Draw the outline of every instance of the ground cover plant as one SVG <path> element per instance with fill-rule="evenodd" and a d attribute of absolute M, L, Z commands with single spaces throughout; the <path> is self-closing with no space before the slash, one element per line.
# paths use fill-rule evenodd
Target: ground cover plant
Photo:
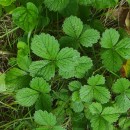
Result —
<path fill-rule="evenodd" d="M 3 130 L 130 130 L 130 83 L 129 79 L 130 75 L 130 33 L 129 0 L 56 0 L 0 0 L 0 21 L 1 25 L 0 28 L 0 68 L 0 100 L 0 129 Z"/>

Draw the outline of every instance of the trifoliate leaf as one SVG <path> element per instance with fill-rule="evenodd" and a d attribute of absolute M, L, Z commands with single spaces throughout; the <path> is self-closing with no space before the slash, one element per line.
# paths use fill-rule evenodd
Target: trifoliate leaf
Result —
<path fill-rule="evenodd" d="M 35 78 L 33 78 L 30 84 L 31 88 L 38 91 L 42 93 L 49 93 L 51 90 L 50 86 L 43 78 L 37 77 Z"/>
<path fill-rule="evenodd" d="M 116 122 L 118 119 L 119 115 L 120 115 L 118 110 L 115 108 L 111 107 L 107 107 L 103 110 L 102 114 L 101 114 L 104 119 L 110 123 Z"/>
<path fill-rule="evenodd" d="M 35 111 L 34 118 L 35 122 L 39 124 L 39 125 L 50 126 L 55 126 L 55 125 L 57 121 L 56 122 L 56 117 L 51 113 L 46 112 L 48 111 L 37 110 L 39 111 Z"/>
<path fill-rule="evenodd" d="M 71 108 L 72 108 L 74 112 L 82 112 L 84 108 L 84 106 L 82 102 L 80 100 L 79 102 L 77 101 L 75 102 L 71 102 Z"/>
<path fill-rule="evenodd" d="M 43 61 L 38 61 L 32 62 L 32 64 L 30 66 L 29 71 L 31 76 L 34 77 L 42 77 L 46 80 L 50 80 L 53 76 L 54 78 L 55 72 L 55 64 L 52 62 L 45 60 Z"/>
<path fill-rule="evenodd" d="M 109 50 L 104 51 L 101 56 L 103 65 L 104 65 L 107 70 L 115 72 L 119 71 L 123 63 L 122 59 L 121 58 L 118 54 L 118 53 L 111 49 L 107 49 Z"/>
<path fill-rule="evenodd" d="M 70 0 L 44 0 L 44 3 L 47 8 L 52 11 L 61 11 L 62 10 L 68 5 L 69 1 Z"/>
<path fill-rule="evenodd" d="M 101 40 L 101 44 L 100 42 L 101 46 L 101 47 L 106 48 L 112 48 L 116 43 L 117 45 L 118 39 L 119 41 L 119 36 L 120 36 L 118 32 L 114 29 L 107 29 L 103 34 Z"/>
<path fill-rule="evenodd" d="M 122 57 L 126 59 L 130 59 L 130 38 L 124 38 L 126 39 L 122 39 L 116 46 L 116 50 L 118 54 Z"/>
<path fill-rule="evenodd" d="M 90 111 L 93 115 L 98 114 L 100 114 L 102 111 L 102 105 L 99 103 L 92 103 L 89 107 Z"/>
<path fill-rule="evenodd" d="M 74 69 L 74 76 L 77 78 L 83 78 L 84 76 L 88 71 L 89 70 L 90 70 L 93 65 L 92 61 L 89 57 L 85 56 L 80 57 L 79 59 L 77 59 Z"/>
<path fill-rule="evenodd" d="M 81 88 L 82 84 L 78 81 L 73 81 L 69 83 L 69 90 L 71 91 L 75 91 Z"/>
<path fill-rule="evenodd" d="M 14 23 L 25 31 L 28 32 L 33 30 L 37 23 L 38 15 L 38 11 L 37 7 L 33 4 L 34 3 L 28 2 L 27 5 L 26 9 L 25 7 L 19 7 L 14 10 L 12 14 L 14 22 Z"/>
<path fill-rule="evenodd" d="M 102 105 L 99 103 L 92 103 L 89 107 L 90 111 L 93 115 L 91 117 L 91 126 L 92 126 L 94 130 L 107 130 L 105 129 L 110 130 L 112 130 L 112 123 L 117 121 L 119 116 L 120 115 L 118 110 L 116 108 L 112 107 L 105 107 L 102 111 Z"/>
<path fill-rule="evenodd" d="M 30 78 L 30 77 L 27 72 L 21 70 L 17 68 L 13 68 L 9 70 L 6 74 L 5 81 L 8 87 L 8 89 L 15 90 L 20 89 L 18 88 L 22 88 L 26 86 L 29 86 Z"/>
<path fill-rule="evenodd" d="M 43 34 L 37 35 L 36 34 L 32 40 L 31 48 L 34 54 L 36 54 L 36 55 L 45 59 L 51 60 L 55 60 L 56 57 L 58 52 L 59 52 L 59 44 L 57 40 L 52 36 L 51 35 L 42 33 Z"/>
<path fill-rule="evenodd" d="M 130 87 L 130 81 L 129 80 L 124 78 L 121 78 L 119 79 L 114 83 L 112 88 L 113 92 L 118 93 L 116 94 L 123 93 Z"/>
<path fill-rule="evenodd" d="M 88 47 L 92 47 L 93 44 L 97 43 L 100 37 L 100 33 L 96 30 L 92 29 L 89 29 L 85 31 L 80 37 L 80 42 L 83 46 Z"/>
<path fill-rule="evenodd" d="M 92 86 L 96 86 L 105 84 L 105 78 L 101 75 L 100 75 L 96 74 L 98 75 L 93 76 L 88 79 L 87 83 Z"/>
<path fill-rule="evenodd" d="M 119 108 L 124 111 L 127 111 L 130 107 L 130 91 L 129 86 L 130 88 L 130 84 L 129 80 L 122 78 L 121 78 L 117 80 L 115 84 L 114 84 L 112 88 L 113 92 L 114 92 L 116 93 L 121 95 L 116 96 L 115 101 L 116 99 L 116 103 Z"/>
<path fill-rule="evenodd" d="M 103 76 L 97 75 L 95 76 L 93 76 L 88 79 L 88 84 L 90 85 L 87 85 L 83 86 L 80 90 L 80 97 L 82 101 L 90 103 L 88 102 L 90 102 L 94 99 L 102 103 L 103 104 L 108 102 L 110 98 L 110 92 L 106 88 L 101 85 L 103 85 L 105 80 L 104 80 Z"/>
<path fill-rule="evenodd" d="M 88 73 L 89 68 L 90 70 L 93 64 L 92 61 L 89 57 L 85 56 L 78 58 L 75 60 L 74 66 L 71 70 L 67 70 L 63 71 L 64 70 L 59 70 L 59 73 L 62 77 L 67 79 L 68 78 L 74 77 L 79 78 L 83 78 L 86 73 L 87 71 Z"/>
<path fill-rule="evenodd" d="M 108 128 L 111 126 L 109 126 L 110 124 L 105 120 L 101 117 L 99 116 L 101 115 L 97 115 L 93 116 L 93 117 L 90 122 L 91 122 L 91 127 L 92 125 L 93 130 L 113 130 Z"/>
<path fill-rule="evenodd" d="M 75 50 L 72 48 L 65 47 L 67 48 L 63 48 L 58 54 L 56 60 L 56 65 L 60 68 L 58 69 L 65 70 L 70 70 L 74 67 L 74 63 L 76 59 L 80 57 L 80 53 Z"/>
<path fill-rule="evenodd" d="M 16 101 L 22 106 L 29 107 L 33 105 L 36 101 L 38 99 L 39 93 L 36 91 L 29 88 L 25 88 L 18 90 L 18 92 L 16 94 Z"/>
<path fill-rule="evenodd" d="M 78 17 L 74 16 L 69 16 L 71 17 L 66 18 L 63 25 L 63 30 L 65 33 L 66 34 L 74 38 L 78 38 L 80 35 L 82 31 L 83 27 L 83 23 L 82 22 Z"/>

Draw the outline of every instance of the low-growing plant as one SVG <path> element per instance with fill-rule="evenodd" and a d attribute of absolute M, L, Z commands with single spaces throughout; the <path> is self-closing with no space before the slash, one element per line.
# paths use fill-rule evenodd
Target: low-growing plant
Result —
<path fill-rule="evenodd" d="M 92 8 L 100 9 L 109 8 L 115 6 L 118 2 L 118 0 L 104 0 L 100 1 L 90 0 L 73 0 L 73 4 L 71 0 L 39 0 L 36 2 L 32 0 L 31 2 L 19 0 L 23 6 L 17 7 L 12 13 L 13 22 L 24 31 L 25 36 L 18 41 L 17 46 L 17 57 L 10 59 L 10 64 L 11 68 L 6 72 L 5 82 L 6 81 L 7 90 L 15 93 L 16 103 L 24 107 L 28 107 L 34 110 L 30 113 L 35 123 L 32 125 L 35 130 L 63 130 L 67 129 L 80 130 L 86 130 L 90 129 L 95 130 L 127 130 L 130 126 L 129 114 L 130 104 L 130 82 L 128 79 L 121 77 L 120 70 L 124 62 L 130 58 L 130 38 L 122 36 L 119 31 L 113 28 L 107 29 L 103 28 L 103 32 L 92 26 L 79 17 L 81 15 L 76 15 L 81 6 L 88 8 L 94 7 Z M 49 25 L 52 19 L 50 18 L 51 14 L 54 15 L 55 19 L 62 18 L 63 23 L 62 23 L 56 27 L 57 32 L 62 25 L 62 32 L 48 33 Z M 38 33 L 37 31 L 41 26 L 46 30 Z M 3 6 L 10 4 L 15 1 L 6 2 L 8 3 L 0 3 Z M 70 10 L 74 5 L 75 9 Z M 43 21 L 41 22 L 42 17 Z M 52 30 L 52 32 L 56 30 Z"/>

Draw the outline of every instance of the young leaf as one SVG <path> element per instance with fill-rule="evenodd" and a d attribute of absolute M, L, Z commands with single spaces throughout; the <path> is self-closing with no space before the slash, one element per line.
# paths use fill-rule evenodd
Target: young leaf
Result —
<path fill-rule="evenodd" d="M 36 91 L 29 88 L 25 88 L 18 90 L 18 92 L 16 94 L 16 101 L 22 106 L 29 107 L 33 105 L 36 101 L 38 99 L 39 93 Z"/>
<path fill-rule="evenodd" d="M 52 11 L 61 11 L 62 10 L 68 5 L 69 1 L 70 0 L 44 0 L 44 3 L 47 8 Z"/>
<path fill-rule="evenodd" d="M 108 102 L 110 98 L 110 92 L 105 87 L 101 86 L 104 85 L 104 77 L 100 75 L 95 75 L 97 76 L 91 76 L 93 77 L 89 78 L 88 83 L 90 85 L 87 85 L 83 86 L 80 90 L 80 97 L 82 101 L 90 103 L 88 102 L 90 102 L 94 99 L 102 103 L 103 104 Z"/>
<path fill-rule="evenodd" d="M 118 93 L 116 94 L 120 94 L 116 97 L 116 102 L 117 106 L 123 110 L 123 111 L 127 111 L 130 107 L 130 87 L 129 89 L 130 85 L 130 81 L 126 79 L 122 78 L 119 79 L 115 82 L 117 83 L 114 83 L 112 88 L 113 92 Z"/>
<path fill-rule="evenodd" d="M 102 111 L 102 105 L 99 103 L 92 103 L 89 107 L 90 111 L 93 115 L 98 114 L 100 114 Z"/>
<path fill-rule="evenodd" d="M 42 33 L 43 34 L 37 35 L 36 34 L 32 40 L 31 47 L 31 48 L 34 54 L 36 54 L 36 55 L 45 59 L 51 60 L 55 60 L 56 57 L 58 52 L 59 52 L 59 44 L 57 40 L 52 36 L 51 35 Z"/>
<path fill-rule="evenodd" d="M 51 113 L 46 112 L 48 111 L 37 110 L 39 111 L 35 111 L 34 116 L 34 118 L 35 122 L 39 124 L 39 125 L 50 126 L 48 127 L 52 126 L 55 126 L 57 122 L 56 119 L 56 117 Z"/>
<path fill-rule="evenodd" d="M 35 78 L 33 78 L 30 84 L 31 88 L 38 91 L 42 93 L 49 93 L 51 90 L 50 86 L 43 78 L 37 77 Z"/>
<path fill-rule="evenodd" d="M 58 54 L 56 60 L 56 65 L 60 68 L 58 69 L 65 70 L 71 70 L 74 66 L 74 61 L 77 60 L 75 59 L 80 57 L 80 53 L 75 50 L 74 50 L 71 48 L 65 47 L 67 48 L 63 48 Z"/>
<path fill-rule="evenodd" d="M 38 14 L 39 14 L 38 11 L 37 7 L 32 3 L 30 2 L 28 2 L 26 6 L 28 7 L 24 8 L 26 7 L 19 7 L 14 10 L 12 15 L 13 17 L 14 23 L 25 31 L 28 32 L 32 31 L 36 25 L 37 24 Z"/>
<path fill-rule="evenodd" d="M 77 101 L 75 102 L 71 102 L 71 108 L 74 110 L 72 111 L 79 113 L 77 112 L 82 112 L 84 108 L 84 106 L 82 102 L 81 101 Z"/>
<path fill-rule="evenodd" d="M 123 63 L 123 62 L 121 58 L 116 51 L 112 50 L 113 49 L 109 49 L 105 51 L 104 51 L 101 56 L 103 65 L 104 65 L 107 70 L 115 72 L 119 71 Z"/>
<path fill-rule="evenodd" d="M 71 91 L 75 91 L 81 88 L 82 84 L 78 81 L 73 81 L 69 83 L 69 90 Z"/>
<path fill-rule="evenodd" d="M 29 71 L 31 76 L 34 77 L 42 77 L 46 80 L 50 80 L 53 76 L 54 78 L 55 72 L 55 67 L 54 63 L 46 60 L 42 61 L 38 61 L 32 62 L 32 64 L 30 66 Z"/>
<path fill-rule="evenodd" d="M 17 46 L 18 50 L 17 57 L 17 63 L 19 67 L 23 70 L 27 71 L 28 72 L 30 64 L 31 64 L 31 60 L 28 56 L 29 52 L 29 49 L 26 43 L 19 41 L 21 42 L 18 42 Z"/>
<path fill-rule="evenodd" d="M 83 46 L 88 47 L 92 47 L 93 44 L 97 43 L 100 37 L 100 33 L 96 30 L 92 29 L 90 29 L 86 30 L 83 34 L 81 34 L 80 38 L 80 42 Z"/>
<path fill-rule="evenodd" d="M 112 48 L 116 43 L 117 45 L 118 39 L 119 41 L 119 36 L 120 36 L 118 32 L 114 29 L 107 29 L 103 34 L 101 40 L 100 45 L 101 43 L 101 47 L 106 48 Z"/>
<path fill-rule="evenodd" d="M 94 76 L 93 76 L 88 79 L 87 83 L 92 86 L 102 85 L 105 84 L 105 79 L 102 75 L 98 75 L 98 74 Z"/>
<path fill-rule="evenodd" d="M 71 17 L 66 18 L 63 25 L 63 30 L 65 33 L 66 34 L 74 38 L 78 38 L 80 35 L 82 31 L 83 27 L 83 23 L 82 22 L 78 17 L 74 16 L 69 16 Z"/>
<path fill-rule="evenodd" d="M 116 50 L 119 55 L 125 59 L 130 59 L 130 38 L 124 38 L 126 39 L 122 39 L 116 46 Z"/>
<path fill-rule="evenodd" d="M 114 83 L 112 88 L 113 92 L 117 93 L 118 94 L 125 92 L 130 86 L 130 81 L 129 80 L 124 78 L 121 78 L 119 79 Z"/>

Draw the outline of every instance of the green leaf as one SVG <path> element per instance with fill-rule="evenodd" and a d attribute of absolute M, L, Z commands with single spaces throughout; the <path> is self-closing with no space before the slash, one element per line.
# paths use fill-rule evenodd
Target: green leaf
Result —
<path fill-rule="evenodd" d="M 121 78 L 119 79 L 114 83 L 112 88 L 113 92 L 118 93 L 116 94 L 123 93 L 130 87 L 130 81 L 129 80 L 124 78 Z"/>
<path fill-rule="evenodd" d="M 87 83 L 92 86 L 96 86 L 105 84 L 105 78 L 101 75 L 100 75 L 96 74 L 98 75 L 93 76 L 88 79 Z"/>
<path fill-rule="evenodd" d="M 116 99 L 116 103 L 119 108 L 124 111 L 127 111 L 130 107 L 130 88 L 129 90 L 130 85 L 130 81 L 129 80 L 124 78 L 121 78 L 119 79 L 114 83 L 112 88 L 113 92 L 114 92 L 116 93 L 121 95 L 116 96 L 115 101 Z"/>
<path fill-rule="evenodd" d="M 81 99 L 80 98 L 79 91 L 74 91 L 72 94 L 72 101 L 75 101 L 73 102 L 78 101 L 78 103 Z"/>
<path fill-rule="evenodd" d="M 5 81 L 8 87 L 8 89 L 15 90 L 20 89 L 18 88 L 22 88 L 26 86 L 29 86 L 30 78 L 30 77 L 27 72 L 21 70 L 17 68 L 13 68 L 11 69 L 8 71 L 7 71 L 5 79 Z"/>
<path fill-rule="evenodd" d="M 101 9 L 113 7 L 117 4 L 118 0 L 107 0 L 109 1 L 103 0 L 79 0 L 79 4 L 87 6 L 90 5 L 98 9 Z"/>
<path fill-rule="evenodd" d="M 90 85 L 87 85 L 83 86 L 80 90 L 80 97 L 82 101 L 90 103 L 88 102 L 90 102 L 94 99 L 102 103 L 103 104 L 108 102 L 110 98 L 110 92 L 102 85 L 104 85 L 104 81 L 105 81 L 103 76 L 99 75 L 95 75 L 97 76 L 93 76 L 88 79 L 88 84 Z"/>
<path fill-rule="evenodd" d="M 36 101 L 38 99 L 39 93 L 36 91 L 29 88 L 25 88 L 18 90 L 18 92 L 16 94 L 16 99 L 17 103 L 21 105 L 22 106 L 29 107 L 33 105 Z"/>
<path fill-rule="evenodd" d="M 116 50 L 118 54 L 122 57 L 126 59 L 130 59 L 130 52 L 129 54 L 130 50 L 130 38 L 124 38 L 126 39 L 122 39 L 116 46 Z"/>
<path fill-rule="evenodd" d="M 29 71 L 31 76 L 34 77 L 42 77 L 46 80 L 50 80 L 53 76 L 54 78 L 55 72 L 55 67 L 54 63 L 53 63 L 49 61 L 46 60 L 42 61 L 38 61 L 32 62 L 32 64 L 30 66 Z"/>
<path fill-rule="evenodd" d="M 38 110 L 45 110 L 49 112 L 51 111 L 52 107 L 52 99 L 50 95 L 51 94 L 47 94 L 41 93 L 43 94 L 40 94 L 38 99 L 37 100 L 35 104 L 35 109 Z"/>
<path fill-rule="evenodd" d="M 8 6 L 12 4 L 10 3 L 12 3 L 16 0 L 0 0 L 0 5 L 4 6 Z"/>
<path fill-rule="evenodd" d="M 72 111 L 79 113 L 77 112 L 82 112 L 84 108 L 84 106 L 82 102 L 80 101 L 74 101 L 76 102 L 71 102 L 71 108 L 74 110 Z"/>
<path fill-rule="evenodd" d="M 51 60 L 55 60 L 56 57 L 58 52 L 59 52 L 59 44 L 57 40 L 56 41 L 55 37 L 51 36 L 52 35 L 41 33 L 43 34 L 37 35 L 36 34 L 32 40 L 31 47 L 31 48 L 34 54 L 36 54 L 36 55 L 45 59 Z"/>
<path fill-rule="evenodd" d="M 98 114 L 100 114 L 102 111 L 102 105 L 99 103 L 92 103 L 89 107 L 90 111 L 93 115 Z"/>
<path fill-rule="evenodd" d="M 56 122 L 57 124 L 56 117 L 51 113 L 46 112 L 48 111 L 37 110 L 39 111 L 35 111 L 34 116 L 34 118 L 35 122 L 39 124 L 40 125 L 49 126 L 50 127 L 51 126 L 55 126 Z"/>
<path fill-rule="evenodd" d="M 31 88 L 38 91 L 42 93 L 49 93 L 51 91 L 51 87 L 50 86 L 43 78 L 37 77 L 35 78 L 33 78 L 30 84 Z"/>
<path fill-rule="evenodd" d="M 18 42 L 17 46 L 18 50 L 17 57 L 17 63 L 19 67 L 23 70 L 27 71 L 28 72 L 30 64 L 31 64 L 31 60 L 28 55 L 29 53 L 29 49 L 26 43 L 19 41 L 21 42 Z"/>
<path fill-rule="evenodd" d="M 106 122 L 108 121 L 106 121 L 101 117 L 98 115 L 97 115 L 93 116 L 93 118 L 91 120 L 91 125 L 93 129 L 94 130 L 111 130 L 113 129 L 109 129 L 109 124 Z"/>
<path fill-rule="evenodd" d="M 62 77 L 67 79 L 68 78 L 74 77 L 79 78 L 83 78 L 87 71 L 88 72 L 90 68 L 91 70 L 92 65 L 93 65 L 92 61 L 89 57 L 85 56 L 78 58 L 75 60 L 74 67 L 70 70 L 66 70 L 62 71 L 64 70 L 59 70 L 59 73 Z"/>
<path fill-rule="evenodd" d="M 58 69 L 65 70 L 70 70 L 74 67 L 74 63 L 76 59 L 80 57 L 80 53 L 72 48 L 71 48 L 65 47 L 67 48 L 63 48 L 58 54 L 56 60 L 56 65 L 60 68 Z"/>
<path fill-rule="evenodd" d="M 103 118 L 110 123 L 116 122 L 118 119 L 119 115 L 120 115 L 118 110 L 115 108 L 111 107 L 108 107 L 104 108 L 104 109 L 101 115 L 102 115 Z"/>
<path fill-rule="evenodd" d="M 83 46 L 88 47 L 92 47 L 93 44 L 97 43 L 100 37 L 100 33 L 96 30 L 92 29 L 89 29 L 85 31 L 80 37 L 80 42 Z"/>
<path fill-rule="evenodd" d="M 70 0 L 44 0 L 44 3 L 47 8 L 52 11 L 61 11 L 62 10 L 68 5 L 69 1 Z"/>
<path fill-rule="evenodd" d="M 104 51 L 101 56 L 103 65 L 104 65 L 107 70 L 115 72 L 119 71 L 123 63 L 122 59 L 121 58 L 118 54 L 118 53 L 111 49 L 107 49 L 109 50 Z"/>
<path fill-rule="evenodd" d="M 37 23 L 38 15 L 38 11 L 37 7 L 33 4 L 34 3 L 28 2 L 26 6 L 28 7 L 24 8 L 26 7 L 19 7 L 14 10 L 12 14 L 14 23 L 25 31 L 28 32 L 32 31 L 35 27 Z"/>
<path fill-rule="evenodd" d="M 54 126 L 52 130 L 67 130 L 61 126 Z"/>
<path fill-rule="evenodd" d="M 91 117 L 91 126 L 92 126 L 94 130 L 104 130 L 108 129 L 106 130 L 111 130 L 112 128 L 112 123 L 117 121 L 119 116 L 120 115 L 118 110 L 116 108 L 112 107 L 105 107 L 102 111 L 102 107 L 100 103 L 93 103 L 89 106 L 90 112 L 94 115 L 92 116 Z"/>
<path fill-rule="evenodd" d="M 71 17 L 66 18 L 63 25 L 63 30 L 65 33 L 66 34 L 74 38 L 78 38 L 80 35 L 83 29 L 83 23 L 82 22 L 78 17 L 74 16 L 69 16 Z"/>
<path fill-rule="evenodd" d="M 85 56 L 80 57 L 78 60 L 77 58 L 76 64 L 74 68 L 74 76 L 77 78 L 83 78 L 86 73 L 91 69 L 93 65 L 92 61 L 89 57 Z"/>
<path fill-rule="evenodd" d="M 78 1 L 76 0 L 70 0 L 67 6 L 66 5 L 66 9 L 65 7 L 62 11 L 59 12 L 63 15 L 61 16 L 67 17 L 72 15 L 76 16 L 79 8 Z"/>
<path fill-rule="evenodd" d="M 118 32 L 114 29 L 109 29 L 105 30 L 105 31 L 102 36 L 100 44 L 101 44 L 101 47 L 106 48 L 111 48 L 115 45 L 116 45 L 119 39 L 119 35 L 120 36 Z"/>
<path fill-rule="evenodd" d="M 69 90 L 71 91 L 75 91 L 80 89 L 82 85 L 79 81 L 73 81 L 69 83 Z"/>

